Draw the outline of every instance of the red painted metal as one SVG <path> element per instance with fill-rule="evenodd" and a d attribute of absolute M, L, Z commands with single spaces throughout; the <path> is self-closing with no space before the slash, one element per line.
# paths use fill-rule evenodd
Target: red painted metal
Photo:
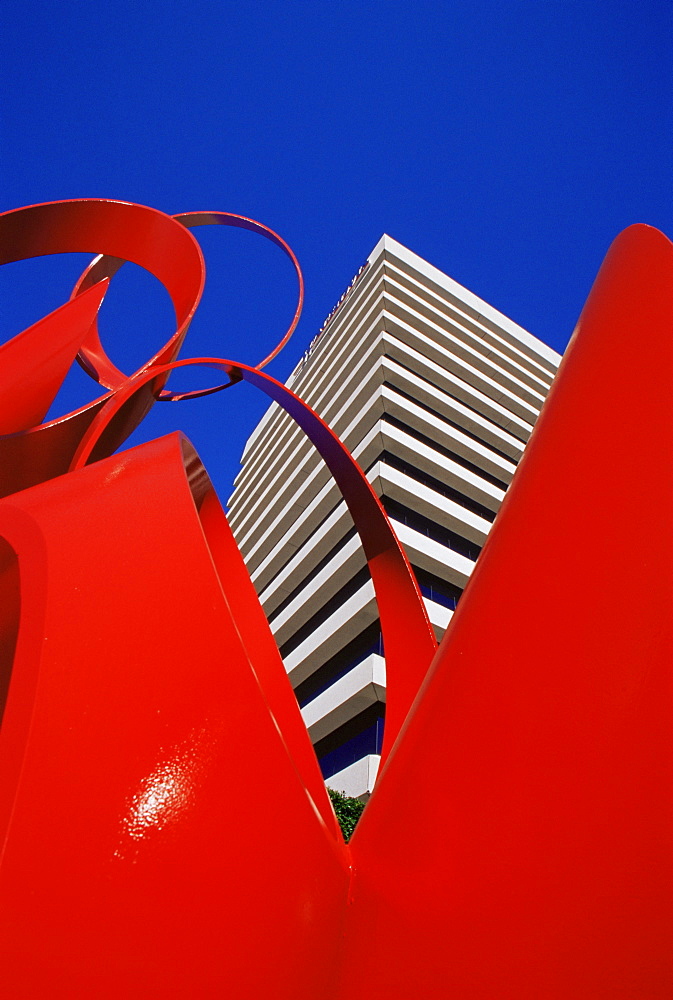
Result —
<path fill-rule="evenodd" d="M 145 265 L 163 281 L 176 305 L 177 327 L 167 344 L 132 377 L 123 376 L 103 351 L 94 323 L 98 306 L 119 261 L 100 257 L 82 278 L 70 302 L 0 349 L 0 684 L 0 957 L 4 996 L 13 997 L 319 997 L 558 998 L 669 997 L 673 991 L 673 731 L 671 598 L 673 594 L 673 423 L 670 400 L 673 246 L 653 229 L 632 226 L 614 242 L 474 575 L 438 653 L 404 552 L 364 475 L 331 430 L 291 391 L 257 369 L 222 359 L 175 360 L 204 281 L 201 254 L 185 225 L 242 223 L 227 213 L 197 213 L 175 218 L 125 203 L 85 201 L 39 206 L 0 216 L 1 260 L 86 248 Z M 340 837 L 310 743 L 271 633 L 208 476 L 189 442 L 175 434 L 109 457 L 157 397 L 177 399 L 163 388 L 173 368 L 200 363 L 261 388 L 300 424 L 326 461 L 353 514 L 375 583 L 389 671 L 385 759 L 374 794 L 348 848 Z M 87 371 L 109 390 L 99 400 L 61 420 L 39 423 L 76 352 Z M 22 390 L 22 369 L 35 372 Z"/>
<path fill-rule="evenodd" d="M 635 225 L 617 237 L 604 262 L 525 453 L 419 699 L 412 710 L 351 843 L 357 872 L 352 894 L 349 962 L 346 973 L 350 997 L 548 998 L 554 1000 L 611 998 L 669 998 L 673 993 L 673 417 L 670 400 L 673 369 L 673 246 L 658 230 Z"/>
<path fill-rule="evenodd" d="M 258 233 L 280 247 L 292 262 L 298 281 L 298 301 L 291 323 L 279 342 L 256 367 L 260 370 L 273 359 L 288 342 L 297 325 L 303 308 L 304 292 L 303 276 L 297 258 L 288 244 L 276 233 L 268 227 L 252 219 L 230 213 L 212 211 L 177 214 L 173 218 L 187 228 L 214 225 L 230 226 Z M 119 389 L 129 377 L 119 370 L 108 357 L 98 335 L 95 322 L 78 355 L 78 359 L 84 370 L 100 383 L 109 389 Z M 101 255 L 92 262 L 75 286 L 73 293 L 73 299 L 105 278 L 110 279 L 123 264 L 124 260 L 111 256 Z M 207 395 L 228 387 L 230 382 L 216 386 L 184 393 L 173 393 L 164 389 L 156 397 L 161 401 L 181 401 Z M 147 364 L 168 362 L 173 359 L 165 355 L 161 360 L 158 356 Z"/>
<path fill-rule="evenodd" d="M 174 434 L 27 490 L 0 504 L 0 533 L 20 570 L 12 580 L 22 607 L 11 682 L 0 738 L 0 956 L 3 996 L 72 998 L 261 996 L 271 991 L 283 999 L 330 994 L 349 883 L 349 855 L 333 822 L 328 825 L 308 788 L 274 698 L 268 684 L 273 662 L 252 663 L 255 615 L 237 589 L 245 571 L 204 471 L 189 446 Z M 326 796 L 314 756 L 315 786 Z"/>
<path fill-rule="evenodd" d="M 362 542 L 375 590 L 386 658 L 387 686 L 386 714 L 382 762 L 386 758 L 424 678 L 437 645 L 411 566 L 379 500 L 362 471 L 345 447 L 322 419 L 305 403 L 283 384 L 254 368 L 223 359 L 200 358 L 180 361 L 142 373 L 129 380 L 95 417 L 84 436 L 71 464 L 71 470 L 82 468 L 90 458 L 102 436 L 116 416 L 150 380 L 178 368 L 194 365 L 205 365 L 226 373 L 232 381 L 247 381 L 261 389 L 288 412 L 308 436 L 326 463 L 346 502 Z"/>
<path fill-rule="evenodd" d="M 167 363 L 176 357 L 202 293 L 205 271 L 200 248 L 188 230 L 169 216 L 150 208 L 114 201 L 83 200 L 51 203 L 19 209 L 0 215 L 0 264 L 33 256 L 76 251 L 105 252 L 117 258 L 134 262 L 152 272 L 166 287 L 175 309 L 177 328 L 168 341 L 143 368 Z M 107 393 L 102 397 L 63 417 L 30 427 L 16 425 L 17 434 L 7 434 L 0 439 L 0 496 L 6 496 L 65 472 L 84 432 L 100 408 L 109 397 Z M 159 382 L 147 386 L 119 416 L 100 445 L 96 458 L 113 452 L 138 425 L 154 403 L 157 390 L 164 387 Z M 51 389 L 59 387 L 54 381 L 56 369 L 65 375 L 62 363 L 75 333 L 68 320 L 83 308 L 72 305 L 52 314 L 49 332 L 54 353 L 62 356 L 49 376 Z M 12 350 L 26 350 L 26 371 L 45 362 L 28 343 L 17 343 L 24 333 L 12 342 Z M 97 339 L 95 324 L 90 324 L 89 337 Z M 96 352 L 90 347 L 86 358 L 91 360 Z"/>
<path fill-rule="evenodd" d="M 41 423 L 94 320 L 108 285 L 108 281 L 101 281 L 74 302 L 63 305 L 0 347 L 0 436 L 28 430 Z"/>

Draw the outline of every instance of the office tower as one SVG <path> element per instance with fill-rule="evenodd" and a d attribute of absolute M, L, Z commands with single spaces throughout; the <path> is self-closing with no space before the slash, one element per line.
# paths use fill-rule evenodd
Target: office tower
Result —
<path fill-rule="evenodd" d="M 472 293 L 389 237 L 383 236 L 290 376 L 288 384 L 320 414 L 347 445 L 379 495 L 414 568 L 438 639 L 443 635 L 489 531 L 558 366 L 560 356 Z M 379 761 L 385 710 L 385 663 L 373 588 L 350 516 L 322 461 L 296 425 L 274 403 L 249 438 L 230 503 L 230 521 L 274 633 L 329 787 L 363 798 L 371 792 Z"/>

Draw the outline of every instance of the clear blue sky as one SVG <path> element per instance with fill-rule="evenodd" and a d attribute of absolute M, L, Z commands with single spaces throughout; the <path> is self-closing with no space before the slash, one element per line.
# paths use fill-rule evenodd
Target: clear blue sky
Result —
<path fill-rule="evenodd" d="M 5 0 L 0 17 L 0 210 L 53 199 L 92 196 L 138 201 L 171 212 L 219 208 L 260 219 L 285 236 L 300 257 L 307 284 L 306 308 L 297 334 L 269 371 L 285 378 L 352 276 L 385 230 L 560 351 L 564 348 L 604 252 L 615 235 L 632 221 L 648 222 L 673 235 L 673 4 L 668 0 L 491 0 L 379 0 L 293 0 L 87 3 Z M 279 251 L 252 234 L 200 229 L 209 265 L 207 297 L 182 354 L 217 354 L 255 363 L 282 331 L 293 310 L 292 271 Z M 242 387 L 191 405 L 155 407 L 144 436 L 183 427 L 192 438 L 225 500 L 243 442 L 265 406 L 250 387 Z M 167 337 L 171 311 L 152 280 L 128 268 L 120 274 L 102 321 L 111 356 L 130 369 Z M 9 266 L 0 277 L 0 319 L 7 337 L 65 299 L 83 261 L 68 258 Z M 59 407 L 93 393 L 74 377 Z"/>

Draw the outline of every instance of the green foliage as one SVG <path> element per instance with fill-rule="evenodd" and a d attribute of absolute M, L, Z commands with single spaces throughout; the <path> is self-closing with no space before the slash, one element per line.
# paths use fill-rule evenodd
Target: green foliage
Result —
<path fill-rule="evenodd" d="M 365 806 L 365 803 L 356 798 L 350 797 L 343 793 L 328 788 L 328 793 L 330 798 L 345 840 L 348 843 L 363 810 Z"/>

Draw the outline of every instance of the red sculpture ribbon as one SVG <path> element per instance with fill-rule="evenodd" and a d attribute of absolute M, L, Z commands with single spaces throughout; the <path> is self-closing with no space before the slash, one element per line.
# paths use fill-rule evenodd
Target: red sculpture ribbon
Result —
<path fill-rule="evenodd" d="M 5 434 L 0 441 L 0 496 L 8 495 L 64 473 L 88 425 L 109 396 L 109 392 L 78 410 L 45 423 L 40 423 L 78 351 L 88 342 L 87 364 L 107 370 L 107 356 L 97 351 L 96 313 L 106 286 L 96 281 L 87 286 L 87 302 L 73 300 L 0 348 L 0 413 Z M 176 330 L 160 350 L 143 366 L 143 370 L 175 360 L 202 293 L 206 267 L 198 244 L 189 231 L 173 218 L 151 208 L 115 201 L 81 200 L 32 206 L 0 215 L 0 264 L 52 253 L 89 251 L 136 263 L 156 276 L 169 293 L 176 314 Z M 112 453 L 140 423 L 164 385 L 160 379 L 137 395 L 109 429 L 96 457 Z M 18 365 L 36 374 L 30 382 L 12 375 Z M 9 371 L 3 363 L 7 354 L 17 359 Z M 28 414 L 25 403 L 27 393 L 32 403 Z M 40 413 L 38 421 L 25 418 Z"/>
<path fill-rule="evenodd" d="M 382 507 L 362 471 L 322 419 L 286 387 L 259 370 L 280 352 L 297 325 L 303 302 L 303 278 L 295 254 L 278 234 L 254 220 L 224 212 L 185 213 L 171 218 L 153 210 L 118 202 L 69 202 L 23 209 L 0 218 L 9 232 L 10 255 L 3 259 L 19 259 L 30 248 L 40 253 L 92 247 L 102 224 L 101 246 L 109 247 L 109 252 L 96 258 L 78 281 L 64 314 L 68 315 L 94 293 L 96 310 L 110 280 L 127 258 L 147 268 L 160 279 L 170 293 L 179 323 L 173 336 L 133 376 L 127 376 L 114 365 L 100 341 L 94 309 L 76 355 L 85 372 L 109 390 L 107 394 L 81 410 L 44 425 L 26 429 L 27 438 L 0 438 L 0 456 L 9 443 L 26 447 L 32 459 L 31 434 L 50 435 L 51 454 L 60 464 L 52 466 L 51 473 L 74 470 L 113 451 L 136 426 L 155 400 L 181 401 L 220 391 L 240 379 L 251 382 L 277 401 L 303 428 L 328 465 L 346 501 L 364 545 L 379 607 L 388 675 L 386 721 L 382 756 L 385 760 L 424 677 L 437 646 L 412 569 Z M 291 324 L 280 341 L 256 368 L 220 358 L 175 360 L 201 296 L 205 272 L 202 255 L 186 228 L 212 224 L 232 226 L 259 233 L 278 245 L 292 261 L 299 281 L 298 303 Z M 204 363 L 230 376 L 229 382 L 190 392 L 174 393 L 162 388 L 173 368 Z M 48 238 L 43 235 L 42 226 L 50 227 Z"/>
<path fill-rule="evenodd" d="M 304 431 L 325 461 L 345 500 L 361 539 L 373 581 L 380 617 L 387 672 L 387 698 L 382 763 L 387 756 L 426 674 L 437 645 L 413 571 L 381 504 L 364 474 L 343 444 L 320 417 L 286 386 L 255 368 L 219 358 L 198 358 L 177 361 L 134 376 L 123 385 L 96 416 L 84 435 L 71 464 L 70 471 L 76 471 L 86 465 L 109 424 L 134 395 L 153 379 L 178 368 L 195 365 L 204 365 L 225 372 L 234 381 L 246 381 L 259 388 L 282 407 Z"/>
<path fill-rule="evenodd" d="M 41 205 L 0 215 L 0 262 L 71 250 L 102 254 L 79 281 L 72 299 L 0 348 L 0 689 L 0 963 L 6 997 L 89 999 L 234 996 L 254 1000 L 357 1000 L 417 996 L 434 1000 L 594 1000 L 619 996 L 666 1000 L 673 994 L 673 696 L 673 485 L 671 408 L 673 247 L 660 232 L 637 225 L 620 234 L 608 252 L 511 487 L 438 653 L 409 564 L 366 477 L 326 424 L 289 389 L 256 368 L 218 358 L 176 359 L 203 288 L 203 257 L 187 226 L 215 222 L 260 231 L 290 254 L 299 275 L 299 307 L 277 351 L 295 327 L 302 298 L 301 276 L 290 249 L 265 226 L 223 212 L 176 217 L 121 202 L 77 201 Z M 388 672 L 385 765 L 351 843 L 343 843 L 281 658 L 212 484 L 191 445 L 177 433 L 112 455 L 157 399 L 190 399 L 205 392 L 171 394 L 163 388 L 173 368 L 200 363 L 266 391 L 302 427 L 329 466 L 360 532 L 379 603 Z M 170 291 L 177 329 L 141 370 L 126 378 L 100 344 L 95 322 L 110 277 L 125 259 L 151 270 Z M 40 423 L 77 353 L 84 367 L 108 392 L 72 414 Z"/>
<path fill-rule="evenodd" d="M 73 412 L 44 424 L 40 423 L 75 355 L 87 374 L 113 393 L 128 379 L 110 360 L 98 336 L 96 313 L 109 279 L 128 260 L 153 273 L 169 292 L 177 320 L 175 333 L 139 370 L 146 371 L 175 360 L 202 295 L 206 271 L 200 247 L 187 227 L 211 224 L 229 225 L 260 233 L 280 247 L 292 261 L 298 280 L 298 302 L 292 321 L 280 341 L 258 366 L 268 363 L 288 341 L 298 322 L 303 302 L 303 278 L 295 254 L 280 236 L 259 222 L 229 213 L 217 212 L 187 213 L 174 218 L 151 208 L 117 201 L 77 200 L 31 206 L 0 215 L 0 263 L 60 252 L 102 251 L 76 284 L 71 301 L 0 348 L 0 427 L 7 436 L 0 441 L 0 497 L 64 473 L 84 432 L 109 393 Z M 197 397 L 219 390 L 222 386 L 175 394 L 163 390 L 163 380 L 146 384 L 145 391 L 137 394 L 109 428 L 94 457 L 112 453 L 132 433 L 157 399 L 172 400 Z M 22 377 L 11 372 L 33 369 L 35 376 L 28 387 Z M 33 361 L 40 356 L 39 367 Z"/>
<path fill-rule="evenodd" d="M 261 369 L 272 360 L 288 342 L 298 323 L 303 306 L 304 292 L 303 276 L 297 259 L 291 248 L 277 233 L 255 220 L 225 212 L 195 212 L 176 215 L 173 218 L 189 229 L 207 225 L 221 225 L 244 229 L 262 235 L 281 248 L 293 264 L 298 281 L 298 301 L 292 321 L 282 338 L 273 349 L 256 367 Z M 122 386 L 128 377 L 112 363 L 101 344 L 97 329 L 95 320 L 78 355 L 78 361 L 88 374 L 109 389 L 116 389 Z M 123 264 L 125 260 L 103 255 L 92 262 L 76 284 L 72 297 L 74 299 L 102 280 L 111 278 Z M 204 396 L 227 387 L 229 383 L 186 393 L 173 393 L 162 389 L 157 398 L 161 401 L 176 401 Z M 142 370 L 158 361 L 158 355 L 144 365 Z M 168 348 L 167 344 L 160 353 L 163 357 Z"/>

